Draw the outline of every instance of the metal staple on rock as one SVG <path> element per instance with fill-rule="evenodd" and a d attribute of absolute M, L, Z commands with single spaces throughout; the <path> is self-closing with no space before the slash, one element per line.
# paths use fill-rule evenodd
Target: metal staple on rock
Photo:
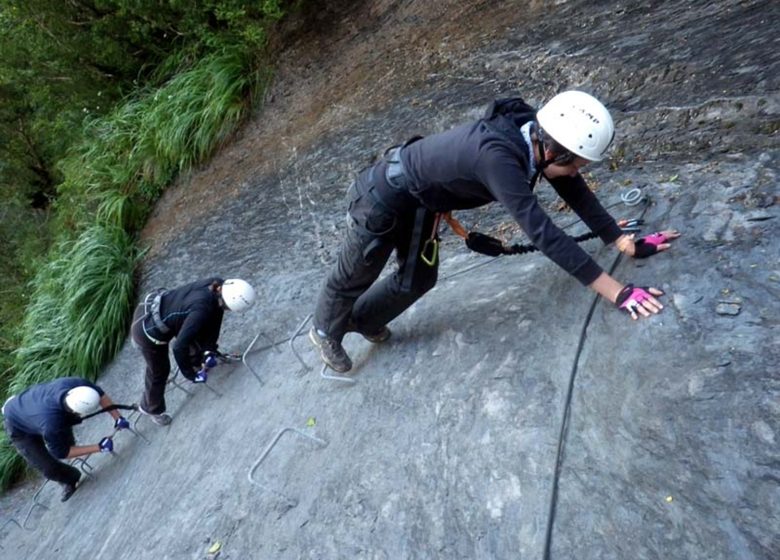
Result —
<path fill-rule="evenodd" d="M 636 206 L 644 200 L 644 196 L 640 187 L 635 187 L 624 193 L 620 195 L 621 200 L 625 205 L 630 206 Z"/>

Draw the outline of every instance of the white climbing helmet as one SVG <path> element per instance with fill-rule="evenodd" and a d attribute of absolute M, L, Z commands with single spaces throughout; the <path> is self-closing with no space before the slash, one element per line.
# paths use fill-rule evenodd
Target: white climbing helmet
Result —
<path fill-rule="evenodd" d="M 537 113 L 537 122 L 547 135 L 571 152 L 590 161 L 601 161 L 614 138 L 614 125 L 611 116 L 602 103 L 588 93 L 572 90 L 558 94 L 548 101 Z"/>
<path fill-rule="evenodd" d="M 222 285 L 221 296 L 227 308 L 232 311 L 244 311 L 252 306 L 256 298 L 256 293 L 252 286 L 244 280 L 238 279 L 226 279 Z"/>
<path fill-rule="evenodd" d="M 100 406 L 100 395 L 94 388 L 87 386 L 78 386 L 69 390 L 64 397 L 64 401 L 69 410 L 80 416 L 84 416 L 89 414 L 98 410 Z"/>

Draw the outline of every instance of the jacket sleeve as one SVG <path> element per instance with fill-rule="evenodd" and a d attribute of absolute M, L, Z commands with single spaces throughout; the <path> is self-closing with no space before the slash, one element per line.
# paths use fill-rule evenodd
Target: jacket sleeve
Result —
<path fill-rule="evenodd" d="M 527 170 L 513 153 L 499 146 L 486 146 L 480 157 L 477 167 L 477 174 L 482 182 L 491 193 L 510 213 L 536 247 L 548 257 L 584 285 L 590 285 L 602 272 L 602 268 L 570 237 L 557 227 L 543 209 L 530 189 Z"/>
<path fill-rule="evenodd" d="M 175 339 L 173 347 L 173 352 L 175 360 L 183 376 L 188 379 L 192 380 L 200 367 L 202 356 L 199 352 L 192 353 L 191 349 L 194 347 L 199 348 L 200 344 L 199 340 L 202 332 L 208 329 L 211 318 L 211 314 L 207 309 L 201 308 L 197 308 L 189 313 L 185 319 L 180 330 Z"/>
<path fill-rule="evenodd" d="M 588 187 L 583 177 L 578 173 L 575 177 L 559 177 L 550 181 L 553 187 L 559 195 L 583 221 L 590 230 L 598 235 L 605 244 L 613 243 L 622 235 L 622 231 L 612 216 L 603 207 L 596 196 Z"/>
<path fill-rule="evenodd" d="M 211 320 L 206 324 L 204 329 L 199 337 L 199 342 L 203 351 L 216 351 L 218 347 L 218 340 L 220 333 L 223 315 L 221 312 L 217 314 L 212 314 Z"/>
<path fill-rule="evenodd" d="M 71 446 L 75 445 L 75 440 L 73 434 L 72 429 L 63 427 L 62 429 L 43 432 L 43 437 L 47 448 L 54 457 L 60 459 L 65 459 L 70 451 Z"/>

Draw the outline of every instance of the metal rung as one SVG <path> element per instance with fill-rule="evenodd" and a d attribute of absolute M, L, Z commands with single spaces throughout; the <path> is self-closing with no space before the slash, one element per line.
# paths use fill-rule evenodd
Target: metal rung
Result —
<path fill-rule="evenodd" d="M 357 382 L 354 378 L 335 375 L 330 375 L 325 373 L 327 369 L 332 369 L 327 364 L 323 364 L 323 366 L 320 372 L 320 376 L 325 379 L 334 380 L 354 384 Z"/>
<path fill-rule="evenodd" d="M 176 366 L 174 371 L 174 375 L 168 379 L 167 383 L 172 385 L 177 388 L 183 391 L 190 396 L 194 394 L 191 391 L 184 387 L 184 385 L 178 381 L 178 378 L 180 373 L 180 369 Z M 207 383 L 198 383 L 219 397 L 224 395 L 212 387 Z"/>
<path fill-rule="evenodd" d="M 262 336 L 270 341 L 270 346 L 268 346 L 258 349 L 258 351 L 273 347 L 277 352 L 281 352 L 276 346 L 276 344 L 261 331 L 254 337 L 243 353 L 241 359 L 242 362 L 253 375 L 262 387 L 264 383 L 258 372 L 248 363 L 247 358 L 248 355 L 253 348 L 258 339 Z"/>
<path fill-rule="evenodd" d="M 51 480 L 47 478 L 34 494 L 31 499 L 31 504 L 21 526 L 23 529 L 30 530 L 34 530 L 27 526 L 30 517 L 35 508 L 39 507 L 46 510 L 50 509 L 48 505 L 43 504 L 39 500 L 41 494 L 44 489 Z M 86 477 L 94 480 L 95 476 L 91 473 L 95 468 L 88 462 L 88 458 L 92 455 L 87 455 L 73 458 L 69 463 L 72 466 L 77 466 Z"/>
<path fill-rule="evenodd" d="M 326 441 L 306 433 L 296 428 L 290 427 L 286 427 L 279 431 L 250 469 L 248 473 L 248 479 L 250 483 L 269 491 L 284 499 L 291 507 L 295 507 L 298 501 L 273 488 L 254 479 L 253 475 L 258 466 L 264 461 L 276 444 L 286 432 L 293 432 L 303 437 L 313 441 L 323 447 L 327 445 Z"/>
<path fill-rule="evenodd" d="M 27 530 L 33 530 L 27 526 L 28 521 L 32 513 L 37 506 L 43 509 L 48 510 L 49 506 L 43 504 L 38 501 L 40 494 L 50 481 L 48 478 L 39 488 L 32 497 L 30 506 L 24 519 L 22 523 L 23 528 Z"/>
<path fill-rule="evenodd" d="M 151 441 L 139 431 L 137 429 L 137 425 L 139 420 L 142 415 L 137 408 L 128 415 L 128 422 L 135 415 L 132 426 L 125 429 L 142 440 L 147 446 L 151 444 Z"/>
<path fill-rule="evenodd" d="M 311 370 L 311 367 L 309 367 L 298 352 L 294 345 L 295 340 L 300 334 L 302 332 L 306 325 L 313 316 L 310 312 L 302 321 L 294 332 L 290 337 L 289 342 L 290 349 L 301 364 L 304 370 L 307 371 Z"/>
<path fill-rule="evenodd" d="M 201 385 L 219 397 L 223 397 L 223 394 L 208 384 L 208 382 L 204 382 L 206 383 L 200 383 L 197 385 Z"/>
<path fill-rule="evenodd" d="M 150 440 L 140 432 L 138 431 L 134 428 L 127 428 L 128 432 L 129 431 L 135 436 L 141 439 L 147 446 L 151 444 L 151 440 Z"/>
<path fill-rule="evenodd" d="M 3 533 L 8 525 L 10 524 L 14 524 L 22 530 L 24 529 L 20 523 L 14 518 L 10 516 L 0 527 L 0 533 Z M 0 549 L 4 549 L 4 548 L 1 543 L 0 545 Z"/>
<path fill-rule="evenodd" d="M 77 466 L 82 472 L 85 475 L 89 478 L 94 479 L 94 475 L 91 473 L 94 471 L 94 467 L 88 462 L 89 455 L 83 456 L 74 458 L 70 464 L 73 466 Z"/>
<path fill-rule="evenodd" d="M 289 343 L 291 350 L 303 367 L 305 371 L 310 371 L 312 368 L 308 366 L 296 349 L 294 345 L 295 340 L 301 333 L 314 314 L 308 314 L 300 324 L 292 335 L 291 335 Z M 355 378 L 326 374 L 326 370 L 331 369 L 327 364 L 324 364 L 320 372 L 320 376 L 325 379 L 345 382 L 351 384 L 355 384 L 356 382 Z"/>
<path fill-rule="evenodd" d="M 257 349 L 257 351 L 261 351 L 272 348 L 281 355 L 282 351 L 278 346 L 285 341 L 276 342 L 268 336 L 262 331 L 259 331 L 258 334 L 252 342 L 249 348 L 244 353 L 245 356 L 249 351 L 258 337 L 263 337 L 267 341 L 267 345 Z"/>
<path fill-rule="evenodd" d="M 175 366 L 173 370 L 173 375 L 167 380 L 166 384 L 181 390 L 188 395 L 191 396 L 194 394 L 189 390 L 182 384 L 178 381 L 180 370 L 178 366 Z"/>

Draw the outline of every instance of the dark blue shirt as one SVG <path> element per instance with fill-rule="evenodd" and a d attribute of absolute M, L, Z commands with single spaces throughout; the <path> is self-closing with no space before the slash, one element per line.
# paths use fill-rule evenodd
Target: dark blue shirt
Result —
<path fill-rule="evenodd" d="M 4 418 L 10 436 L 19 435 L 41 435 L 47 447 L 54 457 L 65 458 L 75 443 L 72 427 L 80 422 L 80 417 L 68 411 L 64 404 L 64 397 L 70 389 L 81 386 L 93 387 L 102 397 L 104 390 L 85 379 L 74 377 L 67 377 L 30 387 L 8 401 L 4 409 Z"/>

